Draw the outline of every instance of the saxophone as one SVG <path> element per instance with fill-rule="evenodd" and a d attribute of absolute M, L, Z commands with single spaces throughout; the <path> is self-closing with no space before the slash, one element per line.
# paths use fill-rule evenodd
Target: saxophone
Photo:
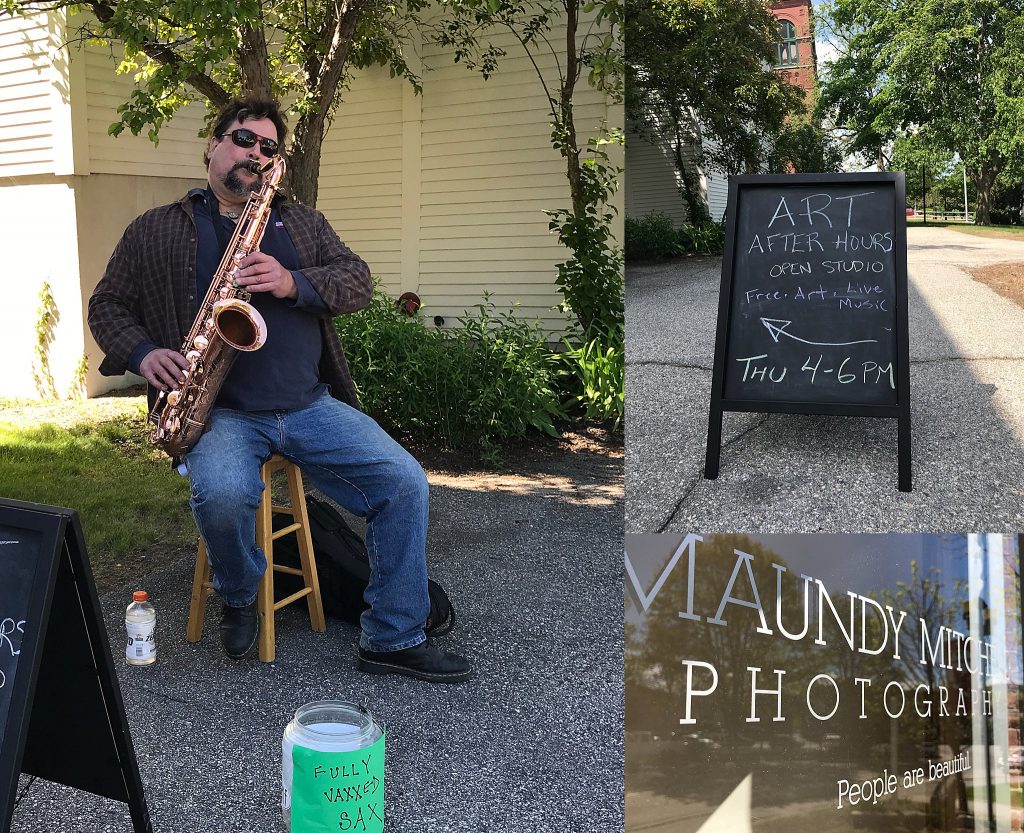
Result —
<path fill-rule="evenodd" d="M 262 186 L 251 194 L 190 330 L 180 351 L 190 363 L 184 371 L 185 380 L 179 389 L 160 393 L 148 418 L 156 425 L 150 432 L 151 441 L 173 458 L 185 454 L 196 444 L 204 432 L 210 410 L 239 351 L 255 351 L 265 344 L 267 333 L 265 320 L 250 303 L 251 293 L 236 285 L 234 280 L 240 260 L 258 249 L 270 216 L 270 208 L 286 166 L 282 156 L 276 156 L 262 169 L 254 159 L 247 165 L 251 173 L 262 174 Z"/>

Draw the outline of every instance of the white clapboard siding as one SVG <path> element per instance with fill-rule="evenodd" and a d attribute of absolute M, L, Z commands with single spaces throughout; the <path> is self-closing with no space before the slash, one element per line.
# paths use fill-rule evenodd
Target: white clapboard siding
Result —
<path fill-rule="evenodd" d="M 28 17 L 0 17 L 0 178 L 37 174 L 53 173 L 55 168 L 54 109 L 55 102 L 53 65 L 60 41 L 55 35 L 57 20 L 51 21 L 45 13 Z"/>
<path fill-rule="evenodd" d="M 639 219 L 654 213 L 666 214 L 677 227 L 687 220 L 687 210 L 680 191 L 680 179 L 674 163 L 674 149 L 669 141 L 655 137 L 645 137 L 632 130 L 626 132 L 626 170 L 625 197 L 626 213 L 629 218 Z"/>
<path fill-rule="evenodd" d="M 114 71 L 120 60 L 121 52 L 112 47 L 90 44 L 72 58 L 85 60 L 85 97 L 88 130 L 90 172 L 150 176 L 185 177 L 205 178 L 205 170 L 202 160 L 203 141 L 197 137 L 203 124 L 205 109 L 198 104 L 191 104 L 177 113 L 159 132 L 159 144 L 153 145 L 145 130 L 137 136 L 125 129 L 117 138 L 108 134 L 108 127 L 117 120 L 117 107 L 128 100 L 135 85 L 132 75 L 117 75 Z"/>
<path fill-rule="evenodd" d="M 644 138 L 631 129 L 626 134 L 626 215 L 635 219 L 659 211 L 671 217 L 676 224 L 686 220 L 686 210 L 679 193 L 679 177 L 672 162 L 672 145 L 666 140 Z M 717 171 L 703 169 L 695 165 L 693 148 L 684 148 L 683 158 L 693 168 L 711 218 L 715 222 L 721 221 L 725 214 L 728 195 L 728 175 Z M 713 157 L 716 146 L 708 141 L 706 149 Z"/>
<path fill-rule="evenodd" d="M 521 46 L 508 34 L 496 39 L 509 53 L 500 60 L 498 70 L 487 80 L 453 61 L 450 54 L 436 47 L 424 46 L 424 57 L 431 70 L 426 76 L 423 101 L 420 253 L 421 269 L 420 293 L 425 303 L 447 317 L 478 303 L 488 291 L 499 309 L 518 303 L 520 315 L 540 319 L 547 328 L 557 332 L 566 320 L 554 309 L 562 299 L 554 282 L 557 264 L 569 256 L 548 228 L 547 210 L 569 206 L 565 162 L 550 144 L 550 113 L 541 83 Z M 575 117 L 581 145 L 609 114 L 605 100 L 583 81 L 575 89 Z M 553 56 L 541 50 L 535 57 L 553 91 L 558 83 Z M 551 39 L 557 45 L 562 34 L 556 31 Z"/>
<path fill-rule="evenodd" d="M 728 175 L 717 171 L 709 171 L 702 174 L 702 183 L 706 193 L 708 207 L 710 216 L 713 221 L 719 222 L 723 220 L 726 212 L 728 197 Z"/>
<path fill-rule="evenodd" d="M 545 210 L 569 206 L 565 163 L 551 146 L 549 110 L 537 75 L 518 43 L 505 34 L 498 41 L 509 51 L 490 80 L 454 61 L 450 52 L 423 42 L 417 51 L 424 94 L 415 97 L 408 83 L 375 69 L 358 73 L 338 112 L 325 142 L 318 203 L 347 244 L 364 256 L 388 293 L 412 290 L 421 296 L 427 317 L 441 316 L 449 323 L 481 302 L 487 291 L 502 311 L 518 303 L 520 315 L 539 319 L 551 332 L 562 330 L 566 319 L 553 308 L 562 300 L 554 282 L 557 264 L 569 256 L 549 230 Z M 604 120 L 621 127 L 621 116 L 582 80 L 576 90 L 576 122 L 583 142 Z M 537 61 L 554 84 L 554 58 L 541 53 Z"/>
<path fill-rule="evenodd" d="M 388 71 L 377 69 L 360 73 L 336 111 L 332 125 L 325 138 L 322 154 L 317 206 L 327 217 L 343 241 L 367 261 L 375 277 L 391 295 L 400 293 L 403 199 L 403 82 L 389 77 Z"/>

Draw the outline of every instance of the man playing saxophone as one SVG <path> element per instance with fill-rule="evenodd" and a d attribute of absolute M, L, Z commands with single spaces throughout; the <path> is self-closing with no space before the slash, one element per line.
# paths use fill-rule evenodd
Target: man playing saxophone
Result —
<path fill-rule="evenodd" d="M 218 392 L 203 435 L 182 459 L 191 481 L 190 505 L 210 558 L 215 589 L 222 599 L 221 635 L 225 652 L 234 659 L 250 655 L 257 641 L 256 593 L 267 562 L 255 542 L 255 515 L 263 489 L 258 467 L 275 452 L 296 462 L 315 486 L 348 510 L 367 519 L 366 541 L 371 567 L 357 665 L 367 673 L 398 673 L 430 681 L 459 682 L 471 676 L 469 661 L 439 648 L 423 632 L 429 611 L 425 554 L 428 488 L 421 466 L 360 409 L 332 316 L 357 311 L 371 300 L 372 286 L 368 265 L 342 243 L 320 212 L 278 197 L 274 200 L 260 248 L 240 260 L 234 282 L 251 294 L 250 302 L 266 322 L 266 343 L 258 350 L 239 353 Z M 251 192 L 261 189 L 261 168 L 281 150 L 287 129 L 276 102 L 251 98 L 233 100 L 219 113 L 206 148 L 207 188 L 194 188 L 179 201 L 147 211 L 128 226 L 89 302 L 89 325 L 105 355 L 100 372 L 117 376 L 129 368 L 148 380 L 151 407 L 158 394 L 180 389 L 191 364 L 178 349 L 192 324 Z"/>

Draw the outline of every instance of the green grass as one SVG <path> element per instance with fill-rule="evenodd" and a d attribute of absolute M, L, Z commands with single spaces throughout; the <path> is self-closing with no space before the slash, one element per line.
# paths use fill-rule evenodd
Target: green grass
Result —
<path fill-rule="evenodd" d="M 1014 225 L 1004 225 L 976 226 L 972 224 L 958 223 L 934 223 L 928 222 L 927 227 L 944 228 L 966 234 L 990 238 L 1018 240 L 1024 240 L 1024 226 Z"/>
<path fill-rule="evenodd" d="M 186 549 L 194 545 L 195 532 L 188 504 L 188 480 L 172 472 L 166 459 L 156 454 L 149 445 L 143 416 L 138 411 L 99 418 L 83 414 L 80 421 L 62 419 L 62 427 L 51 423 L 31 424 L 31 409 L 24 409 L 17 422 L 5 420 L 6 412 L 0 410 L 0 496 L 76 509 L 81 518 L 91 562 L 99 574 L 105 567 L 152 552 Z"/>

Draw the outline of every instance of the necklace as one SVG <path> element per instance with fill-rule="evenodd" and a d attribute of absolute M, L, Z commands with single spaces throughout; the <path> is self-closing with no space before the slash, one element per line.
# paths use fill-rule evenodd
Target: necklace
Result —
<path fill-rule="evenodd" d="M 225 216 L 232 220 L 238 220 L 241 212 L 226 211 L 221 213 Z"/>

